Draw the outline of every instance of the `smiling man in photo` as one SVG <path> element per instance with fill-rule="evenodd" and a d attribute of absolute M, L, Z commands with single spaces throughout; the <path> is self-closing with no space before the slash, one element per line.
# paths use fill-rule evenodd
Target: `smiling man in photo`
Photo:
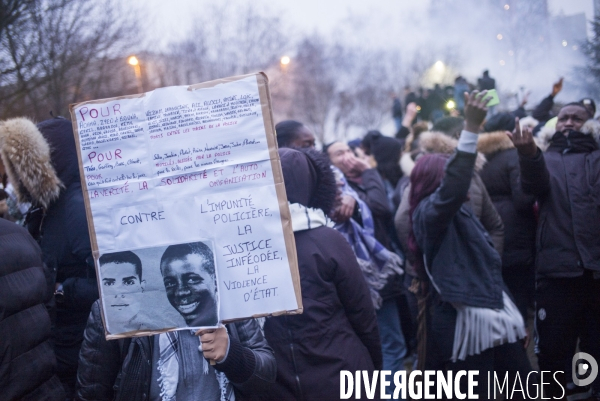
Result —
<path fill-rule="evenodd" d="M 137 320 L 138 314 L 140 310 L 140 305 L 137 299 L 138 294 L 143 293 L 145 281 L 142 278 L 142 264 L 140 258 L 134 253 L 130 251 L 103 254 L 99 260 L 101 274 L 102 290 L 104 299 L 104 303 L 107 308 L 107 318 L 112 331 L 115 326 L 124 331 L 140 330 L 142 326 Z"/>
<path fill-rule="evenodd" d="M 181 244 L 169 246 L 165 251 L 161 259 L 160 266 L 168 300 L 171 304 L 182 316 L 189 327 L 198 327 L 217 326 L 218 320 L 216 294 L 216 280 L 214 258 L 210 247 L 200 241 L 195 243 Z"/>

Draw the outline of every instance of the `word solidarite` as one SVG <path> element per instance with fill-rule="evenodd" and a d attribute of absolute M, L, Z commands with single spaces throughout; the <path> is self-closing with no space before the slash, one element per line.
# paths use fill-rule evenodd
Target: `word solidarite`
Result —
<path fill-rule="evenodd" d="M 394 373 L 388 370 L 374 371 L 371 378 L 368 371 L 357 371 L 353 373 L 342 369 L 340 373 L 340 399 L 360 399 L 363 388 L 367 399 L 374 399 L 376 395 L 376 390 L 378 386 L 381 392 L 377 398 L 384 399 L 406 399 L 408 394 L 412 400 L 431 399 L 479 399 L 479 395 L 475 391 L 478 384 L 479 371 L 475 370 L 447 372 L 430 370 L 414 370 L 407 375 L 407 371 L 398 371 Z M 543 396 L 542 388 L 553 380 L 561 386 L 564 395 L 564 388 L 555 375 L 560 372 L 540 371 L 540 384 L 536 383 L 538 372 L 533 371 L 521 378 L 518 372 L 511 383 L 508 374 L 497 376 L 496 372 L 487 372 L 489 386 L 487 390 L 487 399 L 495 399 L 497 394 L 503 394 L 505 400 L 518 399 L 541 399 L 548 400 L 552 398 Z M 388 394 L 388 387 L 393 383 L 395 387 L 393 394 Z M 465 379 L 467 385 L 463 386 Z M 461 380 L 463 384 L 461 389 Z"/>

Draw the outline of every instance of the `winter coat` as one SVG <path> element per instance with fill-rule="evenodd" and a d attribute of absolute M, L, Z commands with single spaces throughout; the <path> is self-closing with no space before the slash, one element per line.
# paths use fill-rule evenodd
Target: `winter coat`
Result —
<path fill-rule="evenodd" d="M 375 238 L 385 247 L 391 251 L 391 242 L 389 231 L 392 215 L 390 208 L 384 183 L 379 173 L 376 169 L 366 169 L 362 175 L 362 183 L 360 184 L 348 180 L 349 185 L 357 192 L 359 196 L 367 205 L 371 211 L 374 223 Z"/>
<path fill-rule="evenodd" d="M 150 382 L 152 375 L 152 359 L 154 343 L 154 336 L 148 336 L 106 341 L 99 303 L 95 301 L 90 315 L 81 349 L 77 385 L 77 400 L 121 400 L 128 401 L 147 400 L 150 393 Z M 271 349 L 264 338 L 257 322 L 253 319 L 247 319 L 226 325 L 229 335 L 229 350 L 226 360 L 213 366 L 216 370 L 224 372 L 233 388 L 237 400 L 253 399 L 275 380 L 276 368 L 275 359 Z"/>
<path fill-rule="evenodd" d="M 375 313 L 367 286 L 358 267 L 354 253 L 344 238 L 334 230 L 324 226 L 294 233 L 298 258 L 304 312 L 300 315 L 267 318 L 264 329 L 267 340 L 274 350 L 277 359 L 278 373 L 276 388 L 264 399 L 277 400 L 309 400 L 322 399 L 333 400 L 339 398 L 339 370 L 365 370 L 371 372 L 382 367 L 382 358 L 379 334 Z"/>
<path fill-rule="evenodd" d="M 544 153 L 540 149 L 533 158 L 520 156 L 521 182 L 523 191 L 536 196 L 539 204 L 539 222 L 536 239 L 537 252 L 536 267 L 537 278 L 552 277 L 578 277 L 584 275 L 584 269 L 594 270 L 596 277 L 600 275 L 600 150 L 580 152 L 570 151 L 563 146 L 554 147 L 550 134 L 539 138 L 539 144 L 544 148 L 551 145 Z M 590 119 L 582 128 L 582 133 L 594 139 L 596 143 L 600 143 L 600 123 Z"/>
<path fill-rule="evenodd" d="M 91 306 L 98 297 L 98 290 L 92 255 L 75 142 L 71 122 L 60 117 L 44 121 L 36 126 L 29 120 L 21 118 L 6 121 L 0 127 L 0 137 L 4 138 L 0 151 L 5 163 L 10 180 L 14 184 L 21 202 L 31 202 L 33 206 L 27 217 L 27 228 L 41 246 L 44 263 L 56 274 L 56 283 L 63 283 L 64 302 L 56 304 L 56 323 L 53 329 L 53 336 L 58 365 L 58 374 L 69 392 L 74 390 L 78 353 Z"/>
<path fill-rule="evenodd" d="M 504 287 L 501 272 L 501 257 L 494 247 L 491 237 L 465 201 L 469 188 L 476 154 L 458 151 L 450 159 L 445 169 L 445 174 L 440 186 L 434 193 L 422 199 L 413 213 L 413 228 L 416 241 L 424 256 L 424 262 L 433 285 L 443 302 L 460 304 L 477 307 L 499 309 L 503 308 L 502 291 Z"/>
<path fill-rule="evenodd" d="M 278 368 L 276 384 L 263 398 L 269 400 L 339 400 L 340 370 L 368 371 L 370 376 L 374 369 L 382 369 L 382 354 L 377 320 L 370 293 L 355 256 L 348 243 L 340 233 L 326 226 L 294 232 L 302 297 L 303 313 L 298 315 L 271 317 L 266 319 L 264 330 L 266 339 L 274 349 Z M 288 201 L 309 207 L 316 204 L 315 200 L 326 197 L 333 202 L 336 190 L 334 179 L 326 180 L 323 176 L 332 173 L 326 160 L 323 165 L 295 150 L 279 149 Z M 331 189 L 325 194 L 323 182 L 330 182 Z"/>
<path fill-rule="evenodd" d="M 469 191 L 469 199 L 473 213 L 477 217 L 489 234 L 498 253 L 502 254 L 504 243 L 504 228 L 501 217 L 496 210 L 482 180 L 477 172 L 482 169 L 486 161 L 484 156 L 479 153 L 476 159 L 475 172 L 472 176 Z M 438 132 L 429 132 L 420 134 L 418 148 L 413 157 L 410 153 L 405 153 L 400 160 L 404 175 L 409 176 L 415 163 L 412 157 L 418 158 L 420 154 L 433 153 L 452 154 L 455 150 L 457 144 L 456 140 Z M 400 205 L 396 213 L 394 221 L 399 240 L 404 250 L 408 250 L 408 237 L 410 230 L 409 200 L 410 188 L 410 183 L 403 192 Z M 405 270 L 413 276 L 417 276 L 410 259 L 410 253 L 407 253 Z"/>
<path fill-rule="evenodd" d="M 7 220 L 0 219 L 0 397 L 4 400 L 64 400 L 64 393 L 61 383 L 54 373 L 56 368 L 56 359 L 50 341 L 51 320 L 44 303 L 51 298 L 53 285 L 43 267 L 41 250 L 26 230 Z"/>
<path fill-rule="evenodd" d="M 503 269 L 508 270 L 515 268 L 523 268 L 533 265 L 535 258 L 535 240 L 536 222 L 533 207 L 535 200 L 533 196 L 524 194 L 521 188 L 519 177 L 520 173 L 518 153 L 509 137 L 503 131 L 494 133 L 479 135 L 478 150 L 486 156 L 487 162 L 480 173 L 482 179 L 495 207 L 503 221 L 505 230 L 503 260 Z"/>

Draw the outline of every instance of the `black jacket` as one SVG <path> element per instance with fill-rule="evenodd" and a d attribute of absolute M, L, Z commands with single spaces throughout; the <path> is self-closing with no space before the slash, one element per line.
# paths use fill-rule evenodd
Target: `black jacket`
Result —
<path fill-rule="evenodd" d="M 439 188 L 431 195 L 423 199 L 413 213 L 413 228 L 416 240 L 425 257 L 425 262 L 432 279 L 432 283 L 438 292 L 442 301 L 450 303 L 454 302 L 470 306 L 499 309 L 503 307 L 502 293 L 503 287 L 501 271 L 501 259 L 488 233 L 473 213 L 469 205 L 465 202 L 469 188 L 476 158 L 476 154 L 457 151 L 451 158 L 446 166 L 445 175 Z"/>
<path fill-rule="evenodd" d="M 535 242 L 536 222 L 533 207 L 535 200 L 533 196 L 525 194 L 521 187 L 519 179 L 520 171 L 518 154 L 505 132 L 498 132 L 489 134 L 481 134 L 478 144 L 478 150 L 486 155 L 487 161 L 479 175 L 482 179 L 496 209 L 500 215 L 504 224 L 504 250 L 502 256 L 504 269 L 532 267 L 535 259 Z"/>
<path fill-rule="evenodd" d="M 495 89 L 495 79 L 492 78 L 488 76 L 482 76 L 484 77 L 478 79 L 478 82 L 479 90 L 483 91 L 484 90 L 488 90 Z"/>
<path fill-rule="evenodd" d="M 374 369 L 382 369 L 382 352 L 376 316 L 369 289 L 351 247 L 342 235 L 330 227 L 319 226 L 315 228 L 294 232 L 299 271 L 303 310 L 303 314 L 267 318 L 264 326 L 265 336 L 275 352 L 278 370 L 276 384 L 261 397 L 266 400 L 282 401 L 291 400 L 339 400 L 340 370 L 368 371 L 371 376 Z M 308 150 L 279 149 L 288 202 L 330 211 L 335 198 L 336 186 L 332 171 L 327 160 L 320 153 Z"/>
<path fill-rule="evenodd" d="M 349 185 L 357 192 L 359 196 L 367 205 L 371 211 L 374 223 L 375 238 L 385 247 L 391 251 L 391 241 L 389 231 L 392 224 L 392 213 L 390 209 L 385 186 L 379 172 L 375 169 L 366 169 L 362 175 L 362 183 L 360 184 L 348 180 Z M 361 221 L 359 218 L 357 221 Z"/>
<path fill-rule="evenodd" d="M 572 151 L 562 147 L 550 147 L 544 154 L 539 150 L 534 158 L 520 157 L 522 185 L 524 192 L 536 195 L 539 205 L 539 222 L 536 241 L 537 248 L 536 277 L 580 277 L 586 268 L 600 273 L 600 150 L 582 152 Z M 598 134 L 599 127 L 597 122 L 590 121 L 582 128 L 584 132 L 595 131 L 586 134 L 592 141 L 592 133 Z"/>
<path fill-rule="evenodd" d="M 56 359 L 50 341 L 50 318 L 44 303 L 51 298 L 53 285 L 43 267 L 41 251 L 26 230 L 7 220 L 0 219 L 0 397 L 4 400 L 64 400 L 64 393 L 61 383 L 55 375 Z"/>
<path fill-rule="evenodd" d="M 85 332 L 83 345 L 81 349 L 79 367 L 77 377 L 77 400 L 119 400 L 128 401 L 147 400 L 150 393 L 150 383 L 152 372 L 153 337 L 149 336 L 107 341 L 105 337 L 104 328 L 101 317 L 99 302 L 95 302 L 93 306 Z M 215 369 L 224 372 L 233 386 L 237 400 L 252 399 L 265 392 L 267 387 L 275 380 L 276 364 L 273 352 L 264 338 L 257 322 L 252 318 L 227 325 L 230 341 L 230 346 L 227 358 L 223 363 L 214 365 Z"/>
<path fill-rule="evenodd" d="M 541 124 L 545 123 L 553 117 L 552 113 L 552 109 L 554 105 L 554 97 L 551 95 L 549 95 L 540 102 L 535 108 L 532 113 L 532 117 L 537 120 Z"/>
<path fill-rule="evenodd" d="M 336 231 L 327 226 L 294 233 L 298 258 L 304 312 L 300 315 L 267 318 L 265 325 L 265 335 L 277 358 L 278 374 L 276 386 L 264 399 L 281 401 L 286 400 L 333 400 L 339 398 L 340 370 L 356 371 L 361 370 L 371 372 L 382 367 L 382 353 L 375 311 L 372 304 L 370 294 L 353 252 L 344 238 Z"/>

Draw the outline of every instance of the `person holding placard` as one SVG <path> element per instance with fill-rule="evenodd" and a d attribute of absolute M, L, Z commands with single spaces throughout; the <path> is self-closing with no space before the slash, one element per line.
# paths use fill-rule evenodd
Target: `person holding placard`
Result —
<path fill-rule="evenodd" d="M 242 320 L 216 329 L 203 329 L 195 333 L 189 329 L 149 336 L 107 341 L 105 337 L 105 331 L 100 311 L 100 303 L 96 302 L 92 308 L 81 350 L 78 374 L 77 400 L 125 400 L 129 401 L 156 400 L 164 401 L 171 400 L 185 401 L 190 400 L 222 401 L 238 399 L 252 399 L 263 392 L 275 379 L 276 365 L 272 350 L 264 338 L 257 322 L 253 319 Z"/>

